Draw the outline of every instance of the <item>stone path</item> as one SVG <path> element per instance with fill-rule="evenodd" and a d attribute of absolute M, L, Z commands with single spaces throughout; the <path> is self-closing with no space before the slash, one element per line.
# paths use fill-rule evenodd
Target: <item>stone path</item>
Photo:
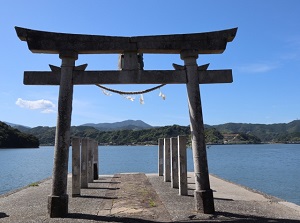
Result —
<path fill-rule="evenodd" d="M 152 221 L 167 222 L 171 221 L 171 217 L 155 191 L 149 181 L 145 174 L 117 174 L 112 178 L 111 188 L 115 189 L 106 193 L 106 197 L 116 197 L 109 202 L 104 202 L 100 211 L 98 215 L 116 217 L 121 218 L 123 217 L 135 219 L 140 219 Z"/>

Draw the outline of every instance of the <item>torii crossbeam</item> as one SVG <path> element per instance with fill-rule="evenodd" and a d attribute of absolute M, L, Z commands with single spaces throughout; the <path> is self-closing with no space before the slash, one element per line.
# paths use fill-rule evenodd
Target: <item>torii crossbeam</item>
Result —
<path fill-rule="evenodd" d="M 33 85 L 60 85 L 58 105 L 58 112 L 55 143 L 55 151 L 53 175 L 52 192 L 48 200 L 48 208 L 50 217 L 64 217 L 68 212 L 68 197 L 67 193 L 68 155 L 70 136 L 73 90 L 73 85 L 90 84 L 186 84 L 187 88 L 190 120 L 196 189 L 194 193 L 196 210 L 209 214 L 214 213 L 213 193 L 210 187 L 207 160 L 199 84 L 220 83 L 232 83 L 232 70 L 206 70 L 207 66 L 197 66 L 198 54 L 216 54 L 221 53 L 225 50 L 227 43 L 233 40 L 237 32 L 237 28 L 213 32 L 185 34 L 127 37 L 120 37 L 74 34 L 47 32 L 15 27 L 18 36 L 22 41 L 26 41 L 29 49 L 34 53 L 58 54 L 62 61 L 61 67 L 50 66 L 52 71 L 24 71 L 24 84 Z M 79 54 L 122 54 L 120 65 L 121 70 L 111 71 L 85 71 L 87 65 L 74 66 Z M 185 66 L 174 65 L 175 70 L 143 70 L 142 53 L 161 54 L 179 54 Z"/>

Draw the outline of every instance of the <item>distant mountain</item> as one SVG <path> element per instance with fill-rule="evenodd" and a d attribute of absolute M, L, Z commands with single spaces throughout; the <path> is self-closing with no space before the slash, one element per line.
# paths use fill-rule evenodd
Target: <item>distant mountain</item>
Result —
<path fill-rule="evenodd" d="M 71 126 L 71 137 L 82 137 L 80 138 L 88 137 L 97 140 L 99 144 L 104 145 L 134 145 L 157 144 L 158 138 L 165 138 L 176 137 L 179 135 L 184 135 L 188 136 L 188 144 L 190 144 L 190 128 L 187 126 L 182 126 L 175 125 L 169 126 L 158 127 L 140 130 L 132 130 L 128 129 L 107 131 L 101 131 L 93 127 L 87 126 Z M 228 134 L 223 136 L 219 131 L 214 128 L 205 129 L 205 138 L 207 144 L 221 144 L 226 143 L 235 144 L 240 143 L 247 144 L 260 143 L 259 138 L 246 134 L 241 133 L 239 134 Z M 31 129 L 26 132 L 36 136 L 40 141 L 41 145 L 54 145 L 55 141 L 55 127 L 44 127 L 40 126 Z"/>
<path fill-rule="evenodd" d="M 6 124 L 12 127 L 17 129 L 22 132 L 24 132 L 30 129 L 30 127 L 25 126 L 17 124 L 7 122 L 3 122 Z"/>
<path fill-rule="evenodd" d="M 90 123 L 84 124 L 80 126 L 88 126 L 93 127 L 101 131 L 105 131 L 122 130 L 138 130 L 154 128 L 152 126 L 140 120 L 124 120 L 126 121 L 111 123 L 97 123 L 99 124 Z"/>

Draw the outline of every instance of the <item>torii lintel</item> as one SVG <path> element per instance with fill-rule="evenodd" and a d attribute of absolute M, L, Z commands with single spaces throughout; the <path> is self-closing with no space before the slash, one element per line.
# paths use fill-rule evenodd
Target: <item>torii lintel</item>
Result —
<path fill-rule="evenodd" d="M 222 53 L 226 48 L 227 42 L 231 42 L 234 38 L 237 32 L 237 28 L 211 32 L 184 34 L 162 35 L 124 37 L 112 36 L 94 35 L 74 34 L 50 32 L 41 31 L 23 28 L 19 27 L 15 27 L 18 36 L 22 41 L 26 41 L 30 50 L 34 53 L 39 53 L 58 54 L 64 51 L 74 51 L 79 54 L 120 54 L 125 52 L 148 53 L 177 54 L 184 50 L 197 50 L 199 54 L 213 54 Z"/>

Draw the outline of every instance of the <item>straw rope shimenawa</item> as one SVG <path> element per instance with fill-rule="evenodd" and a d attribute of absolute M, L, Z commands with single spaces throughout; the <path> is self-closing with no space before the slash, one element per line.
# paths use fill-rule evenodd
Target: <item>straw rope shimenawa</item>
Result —
<path fill-rule="evenodd" d="M 103 86 L 99 84 L 94 84 L 97 86 L 105 90 L 115 93 L 122 95 L 136 95 L 141 94 L 148 93 L 155 90 L 160 88 L 166 85 L 167 84 L 162 84 L 155 87 L 140 91 L 134 91 L 130 92 L 130 91 L 127 92 L 113 89 L 106 87 Z"/>

